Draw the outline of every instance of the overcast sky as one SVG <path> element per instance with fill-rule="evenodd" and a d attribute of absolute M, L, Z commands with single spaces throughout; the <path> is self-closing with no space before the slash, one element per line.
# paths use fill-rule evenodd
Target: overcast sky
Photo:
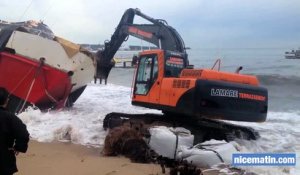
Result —
<path fill-rule="evenodd" d="M 52 29 L 55 34 L 77 43 L 103 43 L 105 39 L 109 39 L 125 10 L 129 8 L 138 8 L 144 13 L 154 18 L 164 19 L 181 34 L 187 46 L 194 48 L 293 48 L 300 47 L 300 0 L 149 0 L 42 0 L 0 0 L 0 19 L 9 21 L 42 20 Z M 129 42 L 135 43 L 137 40 L 130 39 Z"/>

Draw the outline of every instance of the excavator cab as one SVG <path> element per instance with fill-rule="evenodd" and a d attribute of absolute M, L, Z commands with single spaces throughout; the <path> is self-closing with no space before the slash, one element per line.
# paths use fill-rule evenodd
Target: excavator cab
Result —
<path fill-rule="evenodd" d="M 184 58 L 185 55 L 180 53 L 161 50 L 157 49 L 157 50 L 146 51 L 141 53 L 140 54 L 138 67 L 136 72 L 136 76 L 134 90 L 134 95 L 140 95 L 147 96 L 148 93 L 153 86 L 156 87 L 155 84 L 159 86 L 163 77 L 167 78 L 174 77 L 179 77 L 181 72 L 187 64 Z M 155 101 L 156 104 L 159 101 Z"/>
<path fill-rule="evenodd" d="M 161 85 L 164 79 L 177 78 L 180 76 L 180 72 L 184 69 L 186 62 L 184 58 L 184 54 L 157 49 L 158 50 L 151 50 L 140 53 L 137 70 L 136 71 L 136 75 L 134 83 L 133 98 L 133 104 L 138 103 L 142 103 L 154 105 L 159 109 L 162 101 L 160 93 L 161 93 Z"/>

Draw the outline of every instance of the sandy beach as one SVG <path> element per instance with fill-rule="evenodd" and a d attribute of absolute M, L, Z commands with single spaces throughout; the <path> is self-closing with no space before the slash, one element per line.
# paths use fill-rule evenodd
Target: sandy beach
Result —
<path fill-rule="evenodd" d="M 162 174 L 161 169 L 159 165 L 151 164 L 143 164 L 131 163 L 129 159 L 122 157 L 104 157 L 100 155 L 101 148 L 89 148 L 81 145 L 77 145 L 70 143 L 63 143 L 59 142 L 51 143 L 42 143 L 34 141 L 30 141 L 29 146 L 27 153 L 23 154 L 19 154 L 17 157 L 17 163 L 19 171 L 16 175 L 155 175 Z"/>

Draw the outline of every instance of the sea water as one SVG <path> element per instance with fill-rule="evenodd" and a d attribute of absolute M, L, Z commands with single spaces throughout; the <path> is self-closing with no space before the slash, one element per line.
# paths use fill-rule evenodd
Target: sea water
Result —
<path fill-rule="evenodd" d="M 262 123 L 232 122 L 233 123 L 252 127 L 260 133 L 261 138 L 254 141 L 238 140 L 234 141 L 239 144 L 243 152 L 282 153 L 296 153 L 298 163 L 300 154 L 300 79 L 300 60 L 294 60 L 284 59 L 284 49 L 200 49 L 189 51 L 190 64 L 200 68 L 211 68 L 216 59 L 221 59 L 221 70 L 225 71 L 234 72 L 238 66 L 243 66 L 241 73 L 251 74 L 258 76 L 262 86 L 267 87 L 269 94 L 269 108 L 266 122 Z M 62 141 L 69 141 L 78 144 L 96 147 L 102 147 L 107 132 L 103 130 L 102 123 L 105 115 L 111 112 L 140 113 L 160 113 L 160 111 L 137 107 L 131 105 L 131 87 L 134 70 L 132 69 L 114 68 L 111 73 L 108 80 L 109 85 L 103 85 L 90 83 L 72 108 L 56 111 L 41 112 L 40 110 L 34 108 L 30 108 L 18 115 L 27 125 L 29 131 L 32 139 L 42 142 L 50 142 L 55 140 Z M 300 168 L 299 163 L 294 167 L 252 167 L 248 169 L 260 174 L 300 174 Z"/>

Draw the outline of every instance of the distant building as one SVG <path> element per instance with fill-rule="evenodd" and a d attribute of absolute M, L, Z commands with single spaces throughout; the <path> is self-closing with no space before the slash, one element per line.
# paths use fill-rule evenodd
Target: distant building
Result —
<path fill-rule="evenodd" d="M 82 47 L 92 52 L 97 52 L 95 51 L 102 50 L 104 47 L 104 45 L 98 44 L 80 44 Z"/>
<path fill-rule="evenodd" d="M 135 51 L 148 50 L 157 49 L 157 47 L 149 46 L 141 46 L 135 45 L 131 45 L 127 47 L 123 47 L 119 48 L 119 50 L 130 51 Z M 104 45 L 98 44 L 79 44 L 83 47 L 88 50 L 92 52 L 96 52 L 96 51 L 104 49 Z"/>
<path fill-rule="evenodd" d="M 138 46 L 133 45 L 129 46 L 129 49 L 132 50 L 148 50 L 157 49 L 157 47 L 155 47 L 149 46 L 151 47 L 147 46 Z"/>

